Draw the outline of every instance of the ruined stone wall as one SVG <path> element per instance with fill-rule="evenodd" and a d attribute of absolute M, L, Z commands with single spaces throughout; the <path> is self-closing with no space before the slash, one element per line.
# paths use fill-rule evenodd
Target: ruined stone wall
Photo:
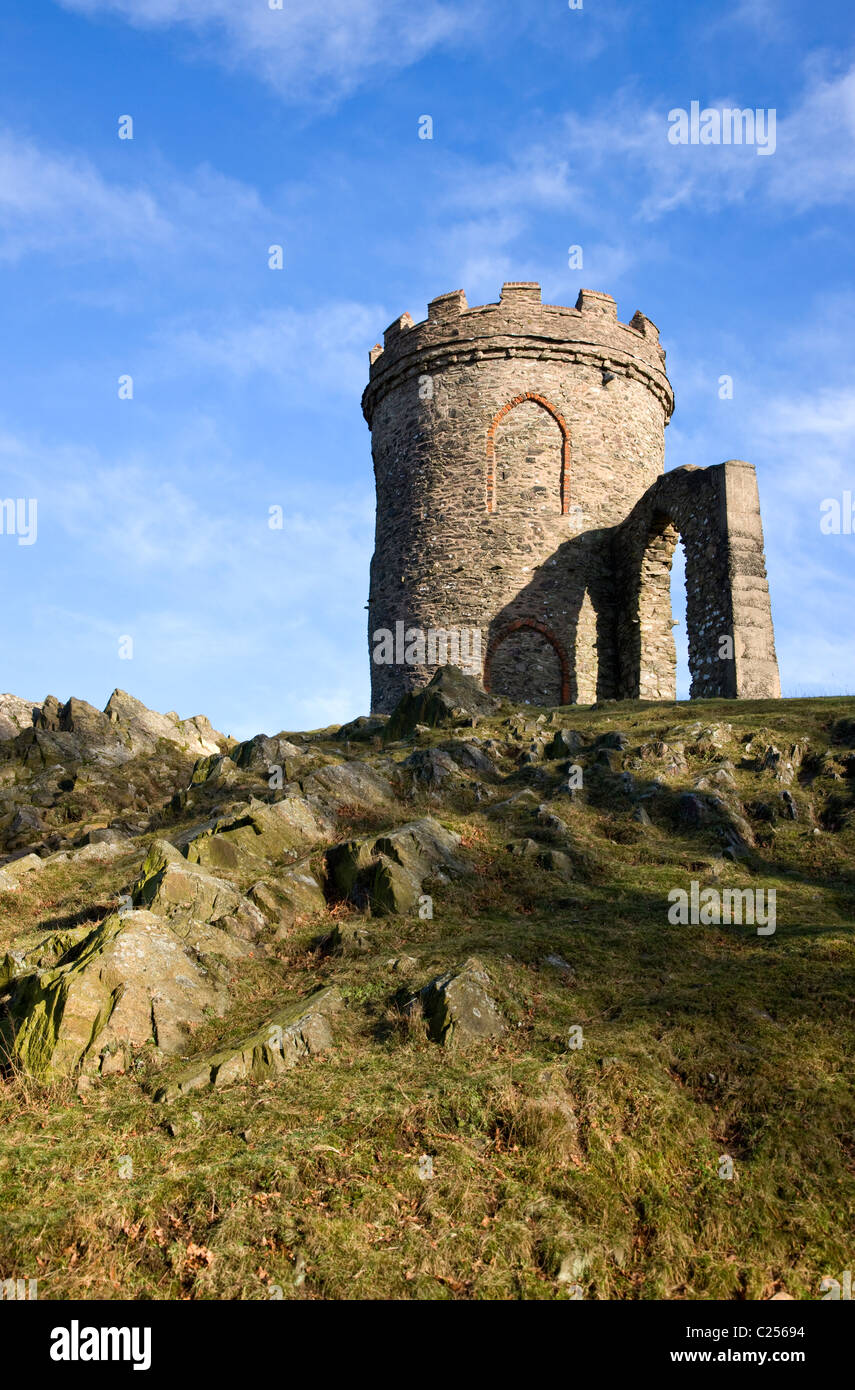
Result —
<path fill-rule="evenodd" d="M 687 624 L 692 697 L 777 698 L 780 691 L 755 471 L 749 463 L 734 460 L 708 468 L 683 467 L 663 475 L 637 504 L 613 538 L 614 573 L 621 600 L 617 612 L 618 695 L 623 698 L 675 699 L 675 657 L 670 598 L 670 570 L 677 538 L 682 538 L 686 557 Z"/>
<path fill-rule="evenodd" d="M 482 660 L 470 663 L 472 671 L 499 692 L 549 704 L 614 695 L 618 677 L 617 608 L 611 537 L 664 467 L 664 427 L 674 406 L 656 327 L 641 314 L 620 325 L 611 297 L 583 290 L 574 309 L 541 304 L 539 285 L 504 285 L 500 303 L 469 309 L 462 290 L 431 302 L 427 321 L 414 325 L 407 314 L 388 328 L 383 347 L 374 348 L 363 408 L 371 430 L 377 493 L 377 521 L 369 606 L 369 645 L 379 629 L 478 629 L 482 636 Z M 388 712 L 406 690 L 422 685 L 434 672 L 428 664 L 372 664 L 372 708 Z"/>

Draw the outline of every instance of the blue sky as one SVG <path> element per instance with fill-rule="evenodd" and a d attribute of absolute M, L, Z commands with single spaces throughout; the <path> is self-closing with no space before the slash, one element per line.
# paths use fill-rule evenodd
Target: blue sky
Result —
<path fill-rule="evenodd" d="M 588 0 L 576 11 L 563 0 L 286 0 L 281 12 L 258 0 L 5 0 L 0 19 L 0 284 L 4 329 L 0 351 L 0 497 L 38 498 L 37 543 L 0 534 L 4 637 L 0 688 L 31 698 L 75 694 L 101 706 L 117 684 L 156 708 L 203 714 L 234 735 L 321 725 L 368 709 L 365 609 L 374 519 L 369 437 L 359 407 L 370 347 L 403 310 L 421 318 L 430 297 L 463 286 L 471 305 L 495 300 L 504 279 L 540 280 L 547 302 L 573 303 L 581 285 L 614 294 L 624 323 L 639 307 L 659 325 L 678 404 L 667 438 L 667 467 L 745 458 L 757 465 L 784 693 L 855 692 L 855 536 L 820 532 L 820 502 L 855 487 L 853 204 L 855 200 L 855 38 L 850 0 Z M 776 152 L 668 143 L 668 112 L 694 102 L 777 111 Z M 269 245 L 284 246 L 284 270 L 268 269 Z M 134 400 L 118 399 L 120 375 L 133 375 Z M 584 269 L 568 268 L 568 246 L 583 246 Z M 122 115 L 134 117 L 134 140 L 117 138 Z M 418 139 L 420 115 L 433 117 L 434 139 Z M 267 527 L 270 506 L 283 507 L 282 530 Z M 720 376 L 733 377 L 733 400 L 719 399 Z M 133 659 L 119 656 L 124 636 L 133 637 Z"/>

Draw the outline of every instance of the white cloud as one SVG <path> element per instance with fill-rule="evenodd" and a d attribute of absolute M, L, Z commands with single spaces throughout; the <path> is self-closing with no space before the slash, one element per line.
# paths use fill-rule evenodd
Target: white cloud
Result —
<path fill-rule="evenodd" d="M 855 66 L 842 76 L 816 80 L 808 90 L 796 110 L 779 123 L 778 150 L 775 156 L 763 161 L 772 165 L 770 193 L 773 197 L 799 211 L 820 205 L 847 203 L 855 194 Z"/>
<path fill-rule="evenodd" d="M 88 161 L 76 156 L 61 156 L 6 132 L 0 132 L 0 259 L 16 259 L 26 251 L 87 249 L 122 257 L 141 247 L 161 247 L 170 241 L 173 229 L 155 197 L 145 190 L 108 183 Z"/>
<path fill-rule="evenodd" d="M 796 397 L 790 395 L 768 399 L 756 426 L 756 434 L 774 441 L 812 436 L 816 443 L 843 445 L 849 457 L 851 440 L 855 437 L 855 391 L 851 388 L 825 388 Z"/>
<path fill-rule="evenodd" d="M 306 312 L 290 308 L 266 310 L 249 320 L 241 319 L 180 327 L 165 332 L 159 340 L 151 371 L 161 374 L 177 371 L 219 371 L 242 379 L 259 372 L 280 379 L 298 381 L 303 392 L 312 387 L 326 394 L 360 394 L 367 380 L 369 349 L 389 320 L 384 308 L 339 300 Z"/>
<path fill-rule="evenodd" d="M 17 260 L 25 254 L 47 252 L 69 256 L 117 259 L 162 257 L 169 252 L 185 258 L 202 247 L 210 254 L 238 235 L 245 240 L 247 226 L 256 223 L 265 231 L 273 221 L 254 189 L 203 165 L 182 180 L 171 171 L 164 172 L 156 191 L 142 183 L 109 181 L 86 159 L 74 153 L 57 152 L 6 130 L 0 130 L 0 260 Z"/>
<path fill-rule="evenodd" d="M 855 195 L 855 66 L 834 77 L 813 74 L 790 112 L 777 112 L 775 153 L 761 157 L 754 146 L 673 145 L 669 141 L 668 103 L 642 106 L 629 92 L 618 92 L 610 106 L 591 113 L 569 112 L 547 132 L 528 144 L 517 139 L 515 149 L 504 162 L 485 166 L 459 164 L 450 175 L 444 199 L 447 205 L 491 210 L 496 215 L 517 216 L 559 209 L 590 223 L 593 216 L 610 238 L 629 221 L 654 221 L 678 209 L 712 211 L 747 198 L 766 198 L 780 214 L 845 203 Z M 716 109 L 758 107 L 753 93 L 717 95 L 687 89 L 683 106 L 688 111 L 693 100 Z M 596 204 L 591 204 L 591 187 L 598 189 Z"/>
<path fill-rule="evenodd" d="M 776 112 L 775 152 L 760 157 L 755 146 L 672 146 L 667 139 L 666 112 L 649 110 L 639 113 L 635 130 L 624 133 L 620 125 L 613 135 L 617 148 L 636 157 L 652 182 L 639 211 L 651 219 L 680 207 L 715 209 L 744 199 L 764 197 L 790 214 L 817 207 L 845 204 L 855 193 L 855 66 L 841 76 L 812 80 L 791 112 Z M 715 109 L 758 107 L 751 93 L 732 94 L 705 101 L 702 93 L 688 92 L 683 107 L 688 110 L 692 99 Z M 598 136 L 603 148 L 608 149 L 608 133 L 601 129 Z"/>
<path fill-rule="evenodd" d="M 266 0 L 59 0 L 64 7 L 88 16 L 115 15 L 143 29 L 180 25 L 199 37 L 205 51 L 226 66 L 237 64 L 248 67 L 290 101 L 310 95 L 324 103 L 350 92 L 374 71 L 406 69 L 439 46 L 479 33 L 475 21 L 481 7 L 476 0 L 423 1 L 413 5 L 402 0 L 284 0 L 280 9 L 271 9 Z"/>
<path fill-rule="evenodd" d="M 789 18 L 784 11 L 783 0 L 739 0 L 734 9 L 723 10 L 705 23 L 702 31 L 708 36 L 718 35 L 723 31 L 736 32 L 737 42 L 745 37 L 737 32 L 741 27 L 750 29 L 754 39 L 781 40 L 791 29 Z"/>

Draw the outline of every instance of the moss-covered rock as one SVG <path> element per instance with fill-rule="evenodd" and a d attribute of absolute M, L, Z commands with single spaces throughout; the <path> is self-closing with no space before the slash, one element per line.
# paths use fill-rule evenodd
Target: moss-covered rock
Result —
<path fill-rule="evenodd" d="M 260 910 L 269 922 L 277 927 L 277 935 L 284 933 L 301 918 L 312 916 L 326 909 L 326 901 L 322 887 L 312 872 L 308 863 L 302 863 L 283 873 L 257 881 L 249 890 L 247 896 Z"/>
<path fill-rule="evenodd" d="M 223 753 L 213 753 L 196 760 L 190 780 L 190 786 L 206 785 L 220 787 L 231 785 L 238 780 L 238 770 L 230 755 Z"/>
<path fill-rule="evenodd" d="M 294 861 L 329 835 L 331 827 L 321 811 L 302 797 L 287 796 L 272 804 L 251 800 L 245 812 L 219 818 L 203 827 L 187 841 L 184 851 L 189 862 L 200 864 L 212 870 L 226 870 L 249 875 L 263 867 L 265 862 L 276 863 Z"/>
<path fill-rule="evenodd" d="M 282 735 L 272 737 L 257 735 L 250 739 L 238 744 L 231 752 L 231 758 L 240 769 L 257 773 L 269 777 L 272 771 L 277 768 L 282 770 L 286 780 L 290 780 L 291 772 L 288 766 L 301 756 L 302 749 Z"/>
<path fill-rule="evenodd" d="M 187 1045 L 191 1029 L 203 1021 L 209 1009 L 222 1014 L 228 1001 L 225 989 L 181 942 L 166 922 L 145 910 L 112 915 L 88 934 L 51 969 L 29 973 L 13 981 L 3 1031 L 3 1048 L 12 1061 L 33 1075 L 47 1078 L 70 1074 L 79 1069 L 99 1071 L 109 1057 L 108 1069 L 119 1070 L 114 1057 L 150 1041 L 164 1053 L 178 1052 Z"/>
<path fill-rule="evenodd" d="M 302 782 L 304 794 L 320 803 L 323 808 L 334 815 L 357 816 L 368 812 L 389 811 L 395 804 L 395 792 L 389 780 L 367 763 L 355 760 L 327 765 L 316 770 Z"/>
<path fill-rule="evenodd" d="M 158 840 L 151 845 L 140 874 L 130 893 L 135 906 L 149 909 L 168 921 L 175 932 L 188 944 L 203 953 L 212 953 L 234 958 L 244 955 L 265 927 L 265 921 L 259 907 L 249 901 L 230 884 L 212 874 L 202 865 L 191 865 L 169 842 Z M 215 931 L 199 931 L 200 926 L 212 927 Z"/>
<path fill-rule="evenodd" d="M 421 878 L 412 870 L 381 853 L 366 876 L 366 890 L 373 915 L 406 914 L 413 912 L 417 907 L 422 888 Z"/>
<path fill-rule="evenodd" d="M 300 1058 L 317 1054 L 331 1047 L 333 1039 L 330 1018 L 341 1006 L 341 994 L 333 987 L 327 987 L 304 999 L 293 1001 L 279 1009 L 259 1028 L 235 1045 L 212 1052 L 198 1059 L 173 1081 L 156 1092 L 154 1099 L 158 1102 L 173 1100 L 178 1096 L 209 1086 L 218 1087 L 246 1079 L 269 1080 L 293 1066 Z"/>
<path fill-rule="evenodd" d="M 393 711 L 384 730 L 385 741 L 396 740 L 414 732 L 417 725 L 432 727 L 464 725 L 475 719 L 495 716 L 502 703 L 498 698 L 488 695 L 473 677 L 452 666 L 441 666 L 428 684 L 418 692 L 406 694 Z"/>
<path fill-rule="evenodd" d="M 327 895 L 333 899 L 346 899 L 377 914 L 409 912 L 416 906 L 425 881 L 432 878 L 442 882 L 466 875 L 468 867 L 459 852 L 460 837 L 429 816 L 380 835 L 356 838 L 332 847 L 325 855 Z"/>

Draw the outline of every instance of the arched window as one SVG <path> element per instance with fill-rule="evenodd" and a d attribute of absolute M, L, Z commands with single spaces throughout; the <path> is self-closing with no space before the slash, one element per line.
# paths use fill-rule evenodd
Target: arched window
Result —
<path fill-rule="evenodd" d="M 530 514 L 539 509 L 537 504 L 540 493 L 543 511 L 565 513 L 569 512 L 570 441 L 566 423 L 555 407 L 545 398 L 533 392 L 524 392 L 498 410 L 487 432 L 486 504 L 487 512 L 521 509 Z"/>

